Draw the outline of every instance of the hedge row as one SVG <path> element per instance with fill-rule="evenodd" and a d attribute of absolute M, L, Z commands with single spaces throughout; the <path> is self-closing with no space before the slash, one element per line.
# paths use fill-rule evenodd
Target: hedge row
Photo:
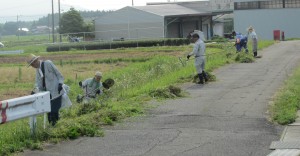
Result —
<path fill-rule="evenodd" d="M 174 38 L 172 39 L 165 39 L 153 40 L 133 41 L 125 41 L 105 42 L 97 42 L 89 43 L 85 42 L 62 44 L 56 45 L 52 45 L 48 46 L 46 50 L 47 52 L 64 51 L 69 51 L 70 49 L 83 50 L 90 50 L 109 49 L 123 48 L 138 47 L 142 47 L 161 46 L 177 46 L 190 44 L 190 40 L 185 38 Z"/>

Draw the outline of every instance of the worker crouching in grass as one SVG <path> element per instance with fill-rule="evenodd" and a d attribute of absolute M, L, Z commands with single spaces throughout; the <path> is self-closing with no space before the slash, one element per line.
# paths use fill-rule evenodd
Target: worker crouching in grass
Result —
<path fill-rule="evenodd" d="M 82 89 L 84 93 L 84 95 L 78 95 L 77 98 L 77 102 L 79 103 L 83 101 L 83 103 L 86 103 L 90 102 L 91 99 L 95 99 L 98 95 L 102 94 L 102 90 L 103 86 L 101 81 L 102 77 L 102 73 L 98 71 L 97 71 L 94 76 L 93 78 L 89 78 L 83 81 L 81 81 L 80 80 L 79 85 Z"/>

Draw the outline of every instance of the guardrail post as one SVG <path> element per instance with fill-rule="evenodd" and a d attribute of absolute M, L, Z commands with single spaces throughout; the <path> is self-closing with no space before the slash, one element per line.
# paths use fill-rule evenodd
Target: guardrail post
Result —
<path fill-rule="evenodd" d="M 33 135 L 36 133 L 36 129 L 37 125 L 36 127 L 37 123 L 37 119 L 36 116 L 31 116 L 29 119 L 30 130 L 30 134 Z"/>

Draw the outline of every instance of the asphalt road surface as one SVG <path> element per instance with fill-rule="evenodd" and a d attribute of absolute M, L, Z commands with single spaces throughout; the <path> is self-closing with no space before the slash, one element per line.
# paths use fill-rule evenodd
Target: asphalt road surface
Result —
<path fill-rule="evenodd" d="M 298 64 L 300 57 L 300 41 L 288 41 L 278 43 L 258 53 L 264 55 L 254 63 L 240 63 L 227 65 L 219 69 L 214 71 L 218 81 L 202 85 L 189 83 L 184 85 L 183 89 L 190 93 L 189 97 L 178 99 L 168 100 L 163 103 L 152 103 L 160 105 L 148 113 L 148 115 L 141 117 L 132 118 L 114 126 L 106 128 L 105 137 L 84 137 L 71 141 L 67 141 L 54 145 L 49 145 L 42 151 L 26 151 L 20 155 L 29 156 L 38 156 L 42 155 L 49 156 L 266 156 L 271 152 L 269 149 L 271 142 L 279 140 L 284 127 L 272 124 L 268 120 L 268 107 L 276 91 L 280 88 L 284 81 Z"/>

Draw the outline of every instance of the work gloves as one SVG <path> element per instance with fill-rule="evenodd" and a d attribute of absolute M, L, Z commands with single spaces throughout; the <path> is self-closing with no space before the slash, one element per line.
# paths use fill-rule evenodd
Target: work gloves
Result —
<path fill-rule="evenodd" d="M 188 55 L 187 56 L 188 61 L 189 59 L 189 58 L 192 56 Z"/>
<path fill-rule="evenodd" d="M 58 85 L 58 91 L 59 95 L 62 89 L 63 89 L 62 85 L 64 84 L 60 83 Z"/>
<path fill-rule="evenodd" d="M 35 94 L 39 92 L 39 89 L 37 88 L 35 88 L 31 91 L 31 95 Z"/>

